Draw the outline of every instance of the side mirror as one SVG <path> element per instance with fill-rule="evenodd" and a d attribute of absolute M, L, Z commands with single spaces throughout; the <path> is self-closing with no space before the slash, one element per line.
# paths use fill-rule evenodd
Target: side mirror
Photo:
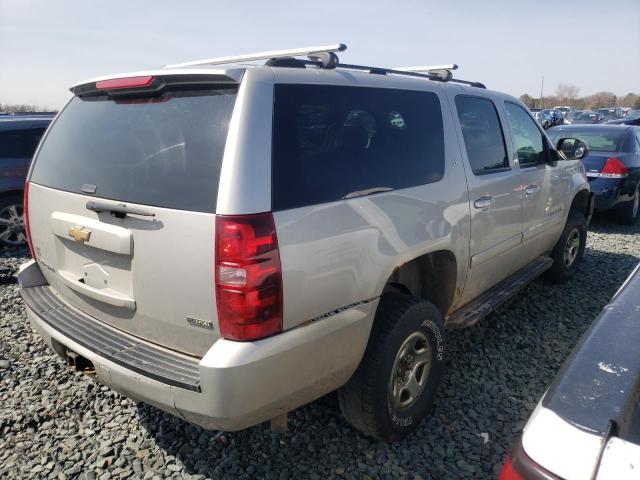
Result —
<path fill-rule="evenodd" d="M 557 143 L 556 149 L 559 155 L 560 159 L 569 160 L 578 160 L 584 158 L 588 153 L 588 147 L 586 143 L 579 139 L 575 138 L 560 138 Z"/>

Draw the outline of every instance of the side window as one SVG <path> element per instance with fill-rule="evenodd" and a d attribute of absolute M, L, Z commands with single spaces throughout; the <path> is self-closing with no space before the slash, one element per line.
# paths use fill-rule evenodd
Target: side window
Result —
<path fill-rule="evenodd" d="M 0 131 L 0 158 L 22 158 L 24 152 L 22 135 L 20 130 L 6 130 L 4 131 Z"/>
<path fill-rule="evenodd" d="M 0 158 L 31 158 L 35 152 L 38 144 L 45 130 L 41 128 L 33 128 L 27 129 L 0 131 Z"/>
<path fill-rule="evenodd" d="M 455 100 L 458 115 L 464 139 L 467 155 L 473 172 L 477 175 L 485 174 L 503 170 L 509 167 L 504 138 L 496 108 L 491 100 L 474 96 L 458 95 Z"/>
<path fill-rule="evenodd" d="M 276 211 L 323 203 L 436 182 L 444 176 L 444 137 L 441 107 L 437 95 L 431 92 L 411 91 L 379 88 L 281 84 L 275 86 L 272 155 L 272 209 Z"/>
<path fill-rule="evenodd" d="M 505 102 L 505 106 L 507 115 L 514 141 L 514 148 L 516 152 L 520 167 L 525 167 L 534 165 L 545 162 L 545 157 L 544 140 L 542 134 L 529 114 L 520 106 L 509 102 Z"/>

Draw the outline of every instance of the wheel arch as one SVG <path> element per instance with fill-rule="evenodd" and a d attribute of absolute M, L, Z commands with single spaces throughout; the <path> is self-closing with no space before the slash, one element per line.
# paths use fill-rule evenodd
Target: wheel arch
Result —
<path fill-rule="evenodd" d="M 584 214 L 588 221 L 590 219 L 592 212 L 592 207 L 590 199 L 591 195 L 588 188 L 582 188 L 575 193 L 572 200 L 568 213 L 571 211 L 577 211 Z"/>
<path fill-rule="evenodd" d="M 385 284 L 382 293 L 395 292 L 399 291 L 413 296 L 427 299 L 435 305 L 444 317 L 448 312 L 453 302 L 457 283 L 457 261 L 455 255 L 450 250 L 439 250 L 418 256 L 396 267 L 390 275 Z"/>

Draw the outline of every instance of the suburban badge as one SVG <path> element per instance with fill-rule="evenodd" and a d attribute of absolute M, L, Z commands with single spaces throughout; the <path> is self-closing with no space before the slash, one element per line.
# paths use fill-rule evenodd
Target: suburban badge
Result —
<path fill-rule="evenodd" d="M 213 324 L 211 321 L 206 321 L 187 316 L 186 318 L 188 323 L 191 325 L 198 327 L 210 329 L 214 329 Z"/>

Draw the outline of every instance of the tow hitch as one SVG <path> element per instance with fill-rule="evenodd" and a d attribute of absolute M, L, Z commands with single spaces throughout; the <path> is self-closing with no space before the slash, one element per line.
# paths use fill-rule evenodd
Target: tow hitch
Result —
<path fill-rule="evenodd" d="M 95 368 L 91 361 L 70 350 L 66 350 L 66 355 L 68 368 L 72 371 L 79 372 L 91 377 L 95 377 L 96 373 Z"/>

